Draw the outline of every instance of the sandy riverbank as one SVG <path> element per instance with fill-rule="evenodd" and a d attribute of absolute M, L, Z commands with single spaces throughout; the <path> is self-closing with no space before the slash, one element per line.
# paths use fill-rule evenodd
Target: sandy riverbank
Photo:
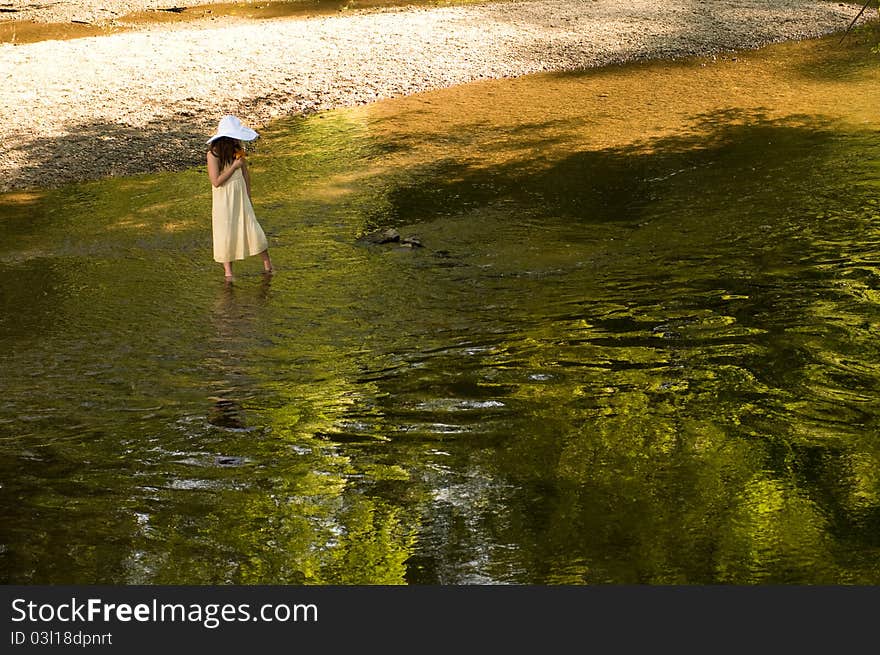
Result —
<path fill-rule="evenodd" d="M 44 23 L 67 22 L 73 21 L 90 22 L 111 21 L 134 12 L 165 9 L 174 7 L 181 8 L 212 4 L 217 0 L 58 0 L 42 2 L 36 2 L 32 0 L 0 0 L 0 15 L 9 20 L 32 21 Z"/>
<path fill-rule="evenodd" d="M 300 19 L 198 21 L 184 25 L 145 24 L 126 32 L 76 39 L 0 45 L 0 137 L 5 147 L 0 159 L 0 190 L 53 186 L 107 176 L 180 169 L 204 162 L 204 142 L 223 113 L 236 113 L 256 128 L 275 118 L 366 102 L 487 78 L 511 77 L 540 71 L 573 69 L 646 58 L 704 55 L 759 46 L 781 40 L 809 38 L 846 29 L 862 5 L 811 0 L 543 0 L 514 0 L 505 3 L 425 8 L 397 8 Z M 26 20 L 67 20 L 75 5 L 95 19 L 111 5 L 119 13 L 170 4 L 145 0 L 122 2 L 55 2 Z M 178 6 L 204 4 L 190 0 L 172 3 Z"/>

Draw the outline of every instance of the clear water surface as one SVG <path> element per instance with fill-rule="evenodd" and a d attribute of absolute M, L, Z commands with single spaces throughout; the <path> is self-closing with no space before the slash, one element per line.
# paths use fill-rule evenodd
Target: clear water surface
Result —
<path fill-rule="evenodd" d="M 251 157 L 255 202 L 278 272 L 266 280 L 257 258 L 237 264 L 236 284 L 227 287 L 210 253 L 210 190 L 204 170 L 128 178 L 0 196 L 0 575 L 5 583 L 555 584 L 880 583 L 880 262 L 879 69 L 868 38 L 783 44 L 738 55 L 481 83 L 278 123 L 266 130 Z M 388 227 L 419 238 L 423 247 L 363 244 L 362 234 Z"/>

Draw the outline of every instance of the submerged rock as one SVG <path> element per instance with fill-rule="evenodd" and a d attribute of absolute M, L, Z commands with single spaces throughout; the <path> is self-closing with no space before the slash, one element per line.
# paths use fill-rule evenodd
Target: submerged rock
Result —
<path fill-rule="evenodd" d="M 402 238 L 399 232 L 393 228 L 383 230 L 378 230 L 365 234 L 357 239 L 357 243 L 372 245 L 380 245 L 392 243 L 397 244 L 402 248 L 414 249 L 424 247 L 422 243 L 421 238 L 416 235 L 409 235 Z"/>
<path fill-rule="evenodd" d="M 378 245 L 400 241 L 400 235 L 398 231 L 392 228 L 393 229 L 382 230 L 378 230 L 365 234 L 358 239 L 358 242 Z"/>
<path fill-rule="evenodd" d="M 217 456 L 215 459 L 216 464 L 220 466 L 240 466 L 246 463 L 245 458 L 237 456 Z"/>

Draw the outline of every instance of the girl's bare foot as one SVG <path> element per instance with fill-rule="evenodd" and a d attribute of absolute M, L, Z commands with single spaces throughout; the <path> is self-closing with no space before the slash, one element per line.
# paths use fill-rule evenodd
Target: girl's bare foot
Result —
<path fill-rule="evenodd" d="M 262 259 L 265 274 L 270 275 L 275 272 L 267 249 L 261 252 L 260 255 Z"/>

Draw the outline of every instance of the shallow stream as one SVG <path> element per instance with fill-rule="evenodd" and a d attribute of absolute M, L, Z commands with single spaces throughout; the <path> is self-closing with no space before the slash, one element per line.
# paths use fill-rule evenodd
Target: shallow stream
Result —
<path fill-rule="evenodd" d="M 237 281 L 228 287 L 210 251 L 210 187 L 204 170 L 101 181 L 52 191 L 0 194 L 0 580 L 7 583 L 150 584 L 519 584 L 880 583 L 880 140 L 880 67 L 866 35 L 779 45 L 733 56 L 628 66 L 481 83 L 281 122 L 265 130 L 250 157 L 257 214 L 269 237 L 277 274 L 265 279 L 258 257 L 236 264 Z M 423 246 L 365 245 L 359 236 L 391 227 Z"/>

